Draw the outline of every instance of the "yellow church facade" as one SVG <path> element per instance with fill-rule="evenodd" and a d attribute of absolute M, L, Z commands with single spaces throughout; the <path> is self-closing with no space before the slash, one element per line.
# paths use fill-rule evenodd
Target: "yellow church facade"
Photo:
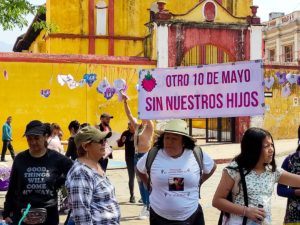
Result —
<path fill-rule="evenodd" d="M 192 62 L 196 62 L 192 52 L 201 49 L 196 45 L 189 45 L 182 59 L 177 62 L 175 58 L 176 52 L 170 50 L 174 43 L 169 44 L 169 50 L 162 49 L 162 40 L 172 40 L 174 24 L 193 24 L 197 28 L 204 25 L 209 29 L 248 30 L 253 29 L 248 19 L 252 14 L 250 7 L 254 4 L 252 0 L 192 0 L 188 1 L 176 0 L 159 1 L 147 0 L 83 0 L 79 1 L 71 0 L 62 1 L 54 0 L 46 0 L 46 14 L 36 16 L 35 21 L 44 20 L 58 28 L 49 33 L 45 30 L 35 31 L 31 26 L 26 34 L 17 39 L 13 50 L 21 53 L 0 54 L 0 70 L 8 74 L 1 83 L 1 88 L 6 91 L 1 95 L 3 107 L 2 120 L 5 121 L 6 115 L 12 115 L 14 119 L 13 126 L 15 139 L 22 147 L 26 144 L 22 138 L 26 123 L 32 119 L 39 119 L 45 122 L 58 122 L 63 128 L 66 139 L 68 136 L 67 125 L 73 119 L 94 124 L 99 123 L 99 114 L 106 112 L 115 116 L 111 121 L 112 129 L 119 133 L 127 127 L 127 121 L 123 108 L 123 104 L 119 102 L 117 94 L 108 100 L 96 90 L 98 84 L 105 79 L 112 85 L 115 80 L 122 79 L 126 81 L 133 114 L 137 117 L 137 100 L 138 92 L 136 87 L 138 80 L 138 71 L 142 69 L 182 65 L 187 66 L 192 64 L 186 62 L 187 58 Z M 87 85 L 70 89 L 67 85 L 61 86 L 57 80 L 59 75 L 68 75 L 72 75 L 75 81 L 81 81 L 85 74 L 97 74 L 97 79 L 91 87 Z M 204 58 L 206 63 L 218 63 L 239 60 L 235 55 L 223 53 L 222 61 L 218 61 L 220 46 L 209 45 L 209 40 L 206 41 Z M 244 60 L 254 59 L 251 55 L 251 32 L 245 34 Z M 216 15 L 214 21 L 207 21 L 203 11 L 207 3 L 214 4 Z M 235 133 L 241 133 L 240 127 L 251 124 L 249 119 L 238 118 Z M 162 31 L 169 22 L 169 34 L 164 38 Z M 40 94 L 44 90 L 50 90 L 50 95 L 46 97 Z M 169 15 L 168 20 L 161 20 L 159 16 Z M 6 93 L 15 93 L 10 96 Z"/>

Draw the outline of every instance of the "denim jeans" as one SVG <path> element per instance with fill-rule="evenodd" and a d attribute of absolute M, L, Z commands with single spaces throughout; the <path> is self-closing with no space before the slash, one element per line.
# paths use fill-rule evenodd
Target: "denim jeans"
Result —
<path fill-rule="evenodd" d="M 137 178 L 138 184 L 140 192 L 141 197 L 144 205 L 148 207 L 149 207 L 149 192 L 146 185 L 141 181 L 138 175 L 136 176 Z M 134 161 L 135 169 L 138 161 L 138 160 L 146 153 L 137 153 L 136 155 L 135 153 Z"/>

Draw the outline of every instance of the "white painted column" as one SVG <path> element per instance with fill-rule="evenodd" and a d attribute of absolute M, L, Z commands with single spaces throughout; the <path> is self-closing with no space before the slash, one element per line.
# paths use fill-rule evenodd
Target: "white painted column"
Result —
<path fill-rule="evenodd" d="M 262 26 L 258 25 L 252 25 L 250 28 L 250 60 L 255 60 L 262 59 L 262 49 L 263 41 Z M 263 127 L 263 115 L 261 116 L 252 116 L 250 119 L 250 127 Z"/>
<path fill-rule="evenodd" d="M 158 25 L 157 28 L 157 67 L 160 68 L 167 68 L 168 66 L 168 26 L 166 25 Z"/>
<path fill-rule="evenodd" d="M 280 37 L 279 34 L 276 40 L 276 62 L 280 62 L 280 57 L 282 54 L 282 50 Z"/>
<path fill-rule="evenodd" d="M 293 60 L 295 63 L 298 59 L 298 56 L 299 52 L 298 51 L 300 50 L 299 47 L 299 38 L 298 38 L 299 36 L 297 30 L 294 35 L 294 44 L 293 49 L 294 53 Z"/>
<path fill-rule="evenodd" d="M 250 28 L 250 60 L 253 60 L 262 59 L 262 45 L 263 41 L 262 30 L 262 26 L 260 25 L 252 25 Z"/>

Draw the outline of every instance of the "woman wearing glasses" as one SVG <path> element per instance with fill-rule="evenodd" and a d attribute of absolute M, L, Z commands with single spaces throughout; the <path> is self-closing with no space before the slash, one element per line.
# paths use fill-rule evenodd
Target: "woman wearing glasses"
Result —
<path fill-rule="evenodd" d="M 67 176 L 66 186 L 68 190 L 69 197 L 68 197 L 70 208 L 72 211 L 72 218 L 75 222 L 76 225 L 83 224 L 100 224 L 119 225 L 120 217 L 120 209 L 115 194 L 115 189 L 106 176 L 105 173 L 98 162 L 105 154 L 105 139 L 111 135 L 111 132 L 102 132 L 95 128 L 90 126 L 82 128 L 75 136 L 74 139 L 77 149 L 78 157 L 73 166 L 70 170 Z"/>

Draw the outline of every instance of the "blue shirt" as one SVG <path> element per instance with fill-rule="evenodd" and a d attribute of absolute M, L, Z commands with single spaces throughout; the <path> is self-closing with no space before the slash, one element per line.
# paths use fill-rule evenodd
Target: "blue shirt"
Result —
<path fill-rule="evenodd" d="M 7 122 L 3 125 L 2 130 L 2 141 L 11 141 L 12 139 L 12 130 L 10 124 L 8 124 Z"/>

